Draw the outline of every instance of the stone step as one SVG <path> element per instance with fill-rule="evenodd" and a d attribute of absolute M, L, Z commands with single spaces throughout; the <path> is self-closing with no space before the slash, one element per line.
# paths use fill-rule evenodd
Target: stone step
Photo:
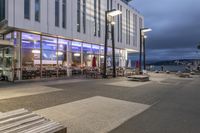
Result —
<path fill-rule="evenodd" d="M 149 81 L 149 76 L 147 75 L 131 75 L 133 76 L 128 76 L 127 79 L 131 81 L 138 81 L 142 82 Z"/>

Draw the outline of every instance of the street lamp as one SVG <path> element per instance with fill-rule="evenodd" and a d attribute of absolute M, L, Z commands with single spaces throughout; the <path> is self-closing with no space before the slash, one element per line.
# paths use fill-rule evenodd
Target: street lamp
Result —
<path fill-rule="evenodd" d="M 144 35 L 143 40 L 143 69 L 146 70 L 146 41 L 147 37 L 148 36 Z"/>
<path fill-rule="evenodd" d="M 140 49 L 139 62 L 140 62 L 139 67 L 139 71 L 141 75 L 142 73 L 142 64 L 141 66 L 142 62 L 142 47 L 144 39 L 143 40 L 144 34 L 144 33 L 152 31 L 152 29 L 148 28 L 141 28 L 140 31 Z"/>
<path fill-rule="evenodd" d="M 103 74 L 103 78 L 106 78 L 107 77 L 106 73 L 107 63 L 107 47 L 108 43 L 107 45 L 108 35 L 108 27 L 110 23 L 111 25 L 112 41 L 112 47 L 113 63 L 113 77 L 116 77 L 116 70 L 115 55 L 115 47 L 114 32 L 114 26 L 115 22 L 114 21 L 114 17 L 121 14 L 122 12 L 118 10 L 114 9 L 112 10 L 106 11 L 105 14 L 105 38 L 104 53 L 104 59 Z"/>

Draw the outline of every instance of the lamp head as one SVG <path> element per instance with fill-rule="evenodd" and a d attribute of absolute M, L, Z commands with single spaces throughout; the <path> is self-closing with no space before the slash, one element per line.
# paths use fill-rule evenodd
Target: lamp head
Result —
<path fill-rule="evenodd" d="M 114 9 L 109 11 L 108 11 L 107 15 L 113 17 L 121 14 L 123 13 L 119 10 Z"/>
<path fill-rule="evenodd" d="M 140 30 L 144 33 L 152 31 L 152 29 L 150 28 L 143 28 Z"/>

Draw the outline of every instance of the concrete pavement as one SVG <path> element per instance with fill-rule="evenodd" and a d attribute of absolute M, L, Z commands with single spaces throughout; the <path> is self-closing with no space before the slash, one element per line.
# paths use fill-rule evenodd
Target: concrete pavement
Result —
<path fill-rule="evenodd" d="M 150 82 L 140 83 L 128 81 L 124 78 L 111 79 L 85 80 L 69 80 L 45 82 L 11 85 L 7 87 L 0 87 L 0 112 L 8 111 L 20 108 L 25 108 L 36 112 L 40 112 L 41 114 L 53 119 L 62 118 L 63 122 L 71 128 L 70 132 L 98 132 L 129 133 L 162 133 L 160 132 L 169 133 L 196 133 L 200 132 L 199 124 L 200 122 L 200 92 L 199 88 L 200 84 L 200 78 L 185 79 L 177 77 L 173 75 L 159 74 L 153 74 Z M 141 111 L 134 113 L 134 111 L 139 109 Z M 78 127 L 75 130 L 74 127 Z"/>

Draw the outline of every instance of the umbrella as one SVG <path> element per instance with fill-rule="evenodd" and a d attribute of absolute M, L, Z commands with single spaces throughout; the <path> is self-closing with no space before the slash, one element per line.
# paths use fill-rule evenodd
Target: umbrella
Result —
<path fill-rule="evenodd" d="M 107 66 L 110 67 L 111 67 L 111 58 L 108 58 L 107 61 Z"/>
<path fill-rule="evenodd" d="M 96 67 L 97 66 L 96 61 L 96 57 L 94 55 L 92 62 L 92 67 Z"/>
<path fill-rule="evenodd" d="M 131 68 L 131 60 L 129 60 L 128 64 L 128 68 Z"/>

